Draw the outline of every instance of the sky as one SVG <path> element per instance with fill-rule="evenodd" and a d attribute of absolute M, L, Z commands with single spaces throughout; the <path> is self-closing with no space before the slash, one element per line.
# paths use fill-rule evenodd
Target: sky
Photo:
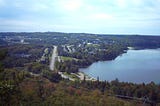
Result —
<path fill-rule="evenodd" d="M 59 32 L 93 33 L 102 34 L 139 34 L 156 35 L 160 35 L 160 0 L 0 0 L 0 32 L 44 32 L 48 31 Z"/>

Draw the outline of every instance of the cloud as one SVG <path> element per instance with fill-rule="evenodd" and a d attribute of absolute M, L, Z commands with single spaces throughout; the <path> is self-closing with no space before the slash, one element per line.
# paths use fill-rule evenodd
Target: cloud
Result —
<path fill-rule="evenodd" d="M 89 17 L 97 20 L 104 20 L 109 19 L 113 19 L 113 16 L 109 14 L 105 13 L 97 13 L 93 14 Z"/>
<path fill-rule="evenodd" d="M 40 11 L 45 10 L 49 8 L 49 5 L 44 2 L 40 1 L 37 2 L 33 1 L 35 2 L 30 2 L 30 0 L 28 1 L 21 1 L 13 2 L 12 6 L 14 7 L 12 8 L 15 8 L 27 11 L 34 12 L 42 12 Z"/>
<path fill-rule="evenodd" d="M 134 6 L 141 6 L 143 4 L 143 0 L 130 0 L 130 4 Z"/>
<path fill-rule="evenodd" d="M 24 20 L 12 20 L 8 19 L 10 20 L 6 19 L 0 19 L 1 23 L 0 24 L 1 31 L 21 31 L 19 30 L 24 31 L 31 30 L 31 28 L 35 29 L 35 25 L 36 26 L 34 22 L 32 22 Z"/>
<path fill-rule="evenodd" d="M 26 27 L 24 26 L 30 27 L 28 26 L 32 27 L 38 25 L 36 23 L 32 21 L 22 20 L 18 20 L 14 19 L 16 20 L 6 19 L 0 19 L 1 23 L 0 25 L 3 26 L 15 27 L 13 26 Z"/>
<path fill-rule="evenodd" d="M 105 29 L 109 29 L 108 32 L 114 31 L 111 29 L 118 29 L 124 31 L 134 30 L 140 29 L 144 27 L 143 29 L 151 29 L 153 33 L 154 26 L 160 28 L 160 5 L 159 7 L 160 0 L 13 0 L 0 0 L 0 26 L 0 30 L 4 29 L 9 31 L 10 29 L 15 30 L 23 31 L 24 30 L 37 30 L 41 31 L 44 30 L 46 31 L 51 30 L 70 31 L 70 32 L 74 31 L 81 32 L 79 31 L 86 32 L 91 31 L 95 32 L 97 30 L 101 32 L 107 32 Z"/>
<path fill-rule="evenodd" d="M 1 27 L 0 31 L 18 31 L 16 32 L 23 31 L 28 31 L 26 32 L 31 31 L 62 31 L 60 32 L 67 31 L 65 32 L 75 30 L 77 31 L 82 28 L 80 26 L 76 26 L 64 24 L 50 23 L 50 24 L 42 22 L 29 20 L 16 20 L 0 19 L 0 29 Z"/>
<path fill-rule="evenodd" d="M 83 1 L 81 0 L 57 0 L 59 1 L 55 2 L 57 9 L 59 9 L 64 12 L 66 11 L 67 12 L 73 12 L 79 10 L 80 10 L 80 9 L 83 5 Z"/>
<path fill-rule="evenodd" d="M 127 0 L 118 0 L 115 2 L 117 6 L 121 8 L 125 8 L 127 5 Z"/>
<path fill-rule="evenodd" d="M 48 9 L 48 6 L 44 4 L 40 3 L 35 3 L 37 4 L 32 5 L 30 9 L 32 11 L 37 11 L 35 12 L 39 11 L 46 10 Z"/>

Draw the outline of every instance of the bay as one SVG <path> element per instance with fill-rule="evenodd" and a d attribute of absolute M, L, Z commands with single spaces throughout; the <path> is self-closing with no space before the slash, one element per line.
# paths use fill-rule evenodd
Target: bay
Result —
<path fill-rule="evenodd" d="M 149 83 L 152 81 L 159 84 L 160 82 L 160 49 L 146 49 L 142 50 L 128 50 L 127 53 L 122 54 L 122 55 L 117 57 L 115 60 L 107 61 L 102 61 L 96 62 L 91 65 L 87 68 L 82 68 L 78 70 L 81 71 L 90 76 L 95 78 L 99 77 L 99 79 L 104 81 L 105 80 L 109 81 L 114 80 L 118 77 L 119 81 L 129 82 L 136 83 Z"/>

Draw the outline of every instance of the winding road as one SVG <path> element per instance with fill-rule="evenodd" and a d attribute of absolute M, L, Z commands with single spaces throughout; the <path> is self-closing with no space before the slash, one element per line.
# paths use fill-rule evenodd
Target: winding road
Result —
<path fill-rule="evenodd" d="M 50 70 L 53 71 L 54 70 L 55 60 L 56 62 L 56 57 L 58 57 L 57 48 L 57 46 L 53 46 L 54 48 L 52 54 L 50 65 Z"/>

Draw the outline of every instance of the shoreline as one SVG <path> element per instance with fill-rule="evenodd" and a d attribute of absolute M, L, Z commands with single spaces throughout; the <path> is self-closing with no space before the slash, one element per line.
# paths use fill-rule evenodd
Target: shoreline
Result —
<path fill-rule="evenodd" d="M 82 69 L 84 68 L 78 70 L 81 71 L 85 73 L 86 75 L 87 73 L 89 77 L 91 74 L 91 77 L 94 77 L 101 76 L 103 79 L 104 82 L 107 78 L 108 77 L 102 77 L 102 75 L 105 76 L 111 76 L 108 74 L 109 75 L 101 74 L 96 74 L 99 73 L 104 73 L 101 71 L 107 69 L 105 68 L 97 68 L 95 69 L 96 66 L 100 67 L 98 66 L 100 65 L 94 65 L 94 62 L 93 64 L 90 68 L 84 69 L 86 68 Z M 158 53 L 159 53 L 160 48 L 155 48 L 157 49 L 149 49 L 135 50 L 134 51 L 138 51 L 142 54 L 140 55 L 143 55 L 141 51 L 144 51 L 147 55 L 149 50 L 150 51 L 154 51 Z M 155 83 L 159 82 L 155 79 L 156 80 L 153 80 L 148 78 L 148 79 L 147 81 L 145 78 L 144 83 L 151 83 L 149 82 L 152 81 Z M 136 82 L 134 81 L 130 83 L 143 83 L 143 82 L 137 80 Z M 113 76 L 112 79 L 107 79 L 110 80 L 114 80 L 114 77 L 116 80 L 116 76 Z M 124 81 L 126 80 L 121 80 L 124 82 L 128 82 L 130 80 Z M 148 70 L 144 68 L 143 70 L 145 71 Z M 114 65 L 114 67 L 119 67 L 116 65 Z M 138 70 L 140 70 L 139 66 L 137 69 Z M 112 76 L 112 72 L 110 70 L 110 72 Z M 95 71 L 90 71 L 93 69 Z M 124 69 L 127 71 L 128 71 L 128 69 Z M 121 65 L 124 67 L 126 66 Z M 135 68 L 130 67 L 133 69 Z M 149 52 L 149 53 L 153 53 L 151 52 Z M 112 69 L 113 68 L 109 69 L 112 70 Z M 123 68 L 120 69 L 123 70 Z M 98 72 L 99 69 L 100 72 Z M 137 53 L 139 52 L 135 52 Z M 120 76 L 119 78 L 121 78 Z M 114 71 L 113 72 L 114 74 Z"/>
<path fill-rule="evenodd" d="M 69 73 L 71 74 L 69 75 L 64 75 L 66 76 L 70 79 L 76 79 L 74 81 L 77 80 L 77 79 L 77 78 L 72 78 L 70 75 L 73 75 L 73 76 L 78 77 L 78 79 L 79 80 L 82 80 L 80 81 L 84 80 L 84 77 L 86 81 L 97 81 L 97 79 L 87 74 L 83 71 L 80 71 L 80 69 L 84 69 L 92 65 L 93 63 L 98 62 L 102 62 L 115 60 L 118 56 L 120 56 L 125 53 L 129 50 L 145 50 L 141 48 L 142 49 L 138 48 L 140 49 L 133 47 L 127 47 L 128 49 L 122 53 L 118 55 L 115 59 L 109 60 L 104 60 L 106 61 L 100 60 L 101 61 L 96 61 L 87 66 L 82 66 L 78 68 L 78 72 L 73 73 Z M 154 49 L 152 48 L 145 48 L 148 49 Z M 158 49 L 160 48 L 155 48 Z"/>

